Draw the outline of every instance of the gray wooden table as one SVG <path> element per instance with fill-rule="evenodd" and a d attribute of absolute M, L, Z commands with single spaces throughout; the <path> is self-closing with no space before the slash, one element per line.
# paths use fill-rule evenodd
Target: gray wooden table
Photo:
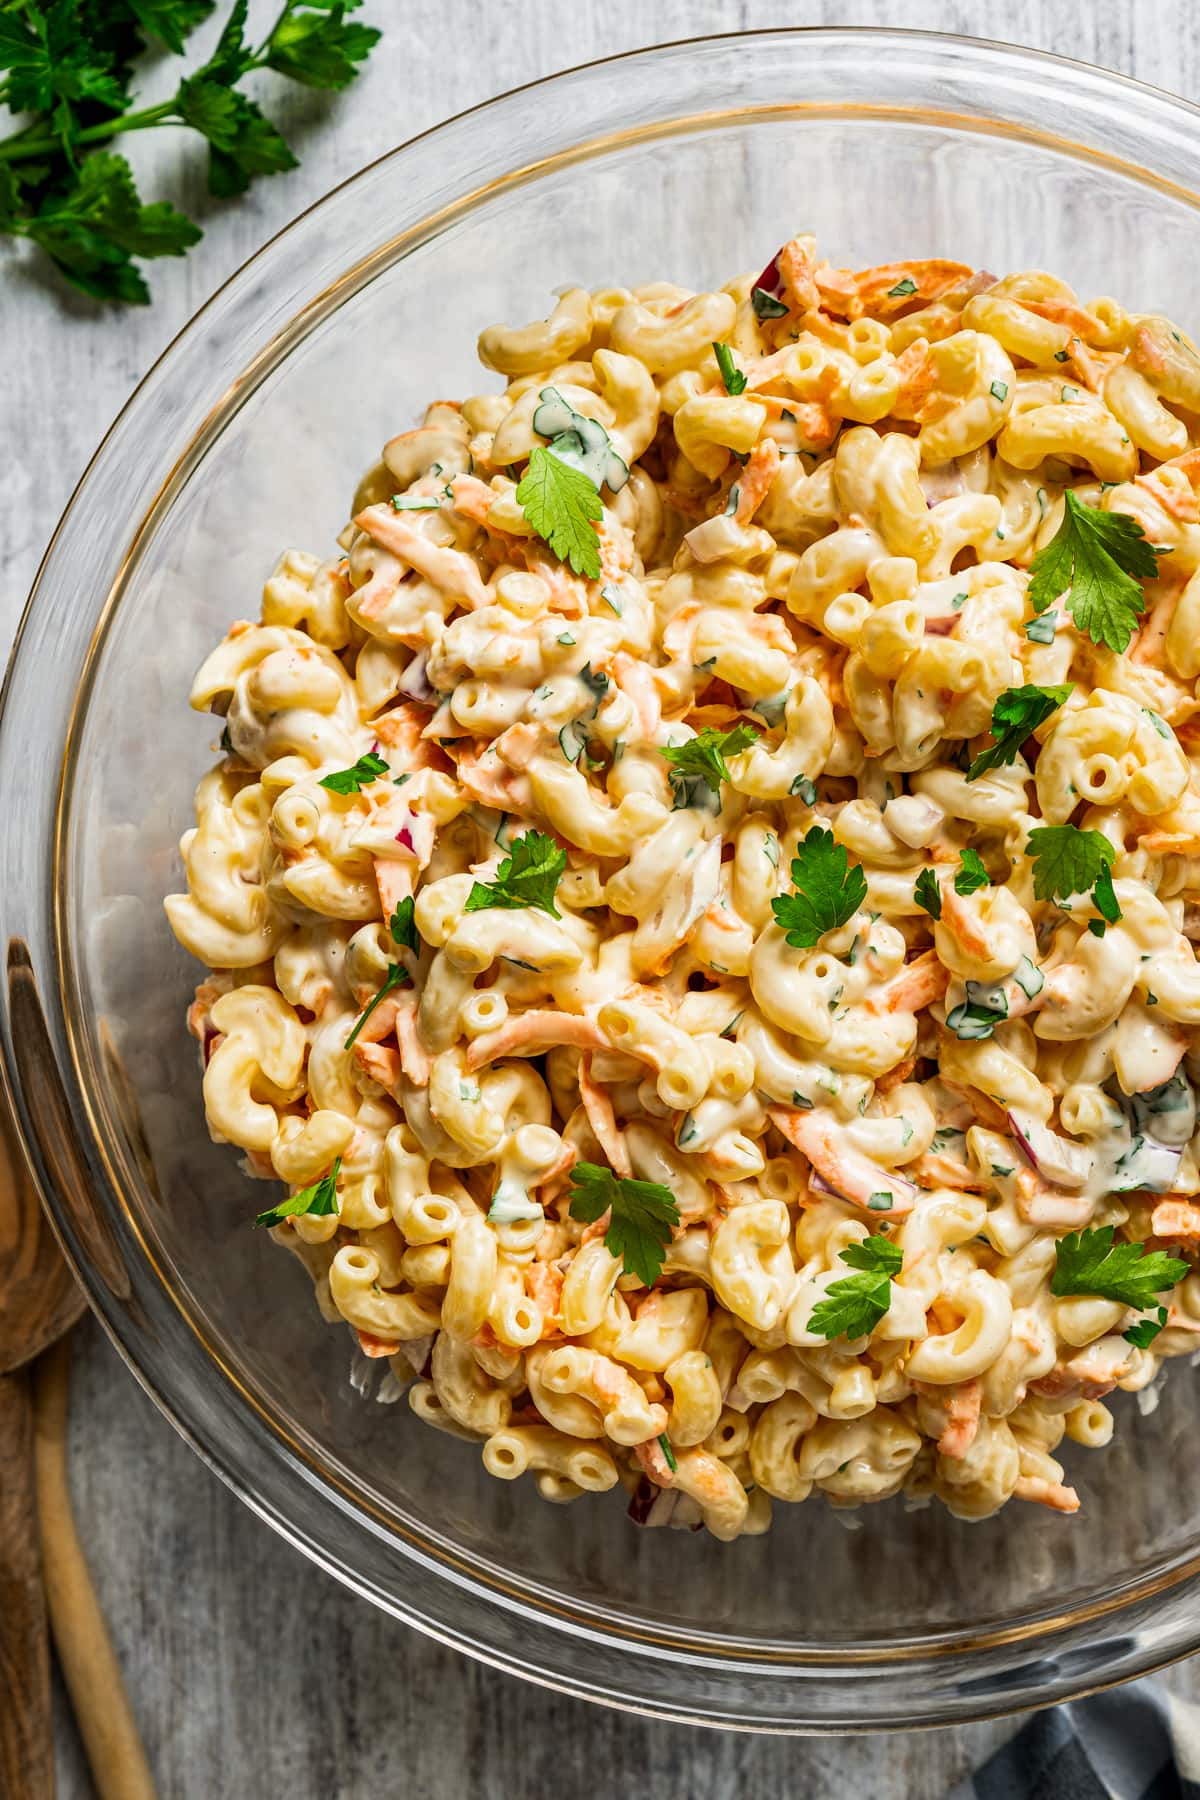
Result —
<path fill-rule="evenodd" d="M 934 1800 L 1013 1727 L 1001 1723 L 877 1740 L 780 1741 L 684 1730 L 592 1708 L 489 1673 L 375 1613 L 311 1567 L 226 1492 L 160 1418 L 90 1319 L 78 1332 L 70 1450 L 78 1515 L 162 1794 L 186 1800 L 384 1800 L 521 1800 L 564 1792 L 604 1797 L 636 1789 L 656 1800 L 872 1795 L 880 1800 Z M 151 362 L 210 292 L 273 232 L 322 192 L 398 141 L 506 87 L 612 52 L 678 37 L 775 24 L 891 24 L 1001 37 L 1105 64 L 1192 97 L 1200 96 L 1200 38 L 1186 0 L 736 0 L 437 0 L 368 0 L 367 15 L 387 32 L 363 79 L 342 100 L 263 90 L 303 157 L 300 169 L 258 184 L 242 203 L 217 207 L 204 196 L 201 150 L 171 131 L 125 139 L 147 197 L 176 199 L 204 224 L 205 240 L 184 262 L 153 265 L 153 307 L 106 313 L 71 295 L 22 252 L 0 248 L 0 424 L 7 454 L 0 486 L 0 638 L 8 642 L 51 528 L 104 428 Z M 90 1782 L 65 1706 L 59 1706 L 60 1793 L 68 1800 L 91 1795 Z M 1173 1687 L 1200 1694 L 1196 1664 L 1172 1672 Z"/>

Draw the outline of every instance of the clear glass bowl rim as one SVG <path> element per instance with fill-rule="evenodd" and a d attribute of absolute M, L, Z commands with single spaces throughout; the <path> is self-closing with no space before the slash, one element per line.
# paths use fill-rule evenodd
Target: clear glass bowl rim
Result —
<path fill-rule="evenodd" d="M 324 271 L 307 256 L 316 232 L 347 194 L 405 162 L 410 168 L 502 120 L 525 122 L 506 139 L 527 151 L 482 191 L 535 178 L 541 167 L 602 152 L 612 138 L 587 134 L 614 70 L 653 74 L 716 43 L 728 57 L 768 42 L 787 55 L 842 55 L 875 67 L 885 45 L 922 55 L 943 88 L 977 86 L 994 104 L 1001 74 L 1005 103 L 976 116 L 978 127 L 1050 142 L 1081 158 L 1114 165 L 1199 207 L 1198 107 L 1125 77 L 1039 51 L 947 34 L 860 27 L 778 28 L 663 44 L 590 63 L 500 95 L 395 148 L 334 189 L 263 246 L 199 309 L 138 386 L 86 468 L 47 550 L 21 621 L 0 702 L 0 768 L 12 794 L 21 780 L 26 800 L 0 820 L 0 913 L 10 978 L 0 994 L 0 1059 L 39 1186 L 69 1259 L 106 1331 L 139 1380 L 185 1438 L 242 1499 L 327 1571 L 408 1623 L 503 1670 L 607 1704 L 702 1724 L 779 1731 L 901 1728 L 983 1716 L 1056 1700 L 1144 1672 L 1200 1647 L 1200 1554 L 1183 1558 L 1129 1592 L 973 1639 L 966 1631 L 924 1637 L 908 1658 L 891 1646 L 864 1644 L 852 1653 L 780 1658 L 729 1639 L 725 1651 L 668 1632 L 631 1641 L 601 1617 L 557 1617 L 532 1591 L 504 1592 L 449 1562 L 432 1544 L 406 1543 L 318 1473 L 248 1392 L 233 1393 L 211 1360 L 199 1364 L 212 1390 L 193 1403 L 190 1387 L 162 1364 L 153 1327 L 176 1311 L 203 1345 L 202 1335 L 139 1238 L 92 1095 L 72 1009 L 73 978 L 62 897 L 65 826 L 73 789 L 72 747 L 125 572 L 193 466 L 238 404 L 321 319 L 447 215 L 467 210 L 482 196 L 473 189 L 413 218 L 350 267 Z M 210 363 L 233 377 L 193 390 L 222 397 L 156 433 L 182 445 L 159 479 L 143 465 L 129 510 L 117 476 L 135 438 L 157 454 L 149 421 L 166 388 L 189 367 Z M 33 1067 L 21 1039 L 30 1014 L 15 1001 L 23 981 L 33 989 L 50 1058 L 35 1065 L 39 1081 L 52 1070 L 83 1155 L 73 1165 L 88 1194 L 64 1198 L 63 1168 L 48 1146 L 46 1106 L 32 1092 Z M 89 618 L 57 617 L 73 587 L 70 555 L 109 483 L 137 525 L 112 524 L 103 567 L 112 577 Z M 330 1548 L 339 1524 L 385 1538 L 406 1592 L 384 1572 L 366 1578 L 349 1550 Z M 1153 170 L 1112 155 L 1100 126 L 1106 107 L 1121 104 L 1156 155 Z M 51 703 L 37 677 L 49 630 L 79 658 L 80 682 Z M 563 140 L 533 158 L 537 97 L 570 92 L 575 141 L 546 125 L 541 135 Z M 96 1254 L 86 1216 L 90 1208 L 117 1221 L 125 1294 Z M 1034 124 L 1035 99 L 1050 82 L 1064 118 L 1097 141 L 1069 141 Z M 667 104 L 628 132 L 642 138 L 697 123 Z M 52 749 L 30 780 L 27 724 L 35 716 Z M 261 298 L 283 270 L 289 312 Z M 926 92 L 916 104 L 923 117 L 946 113 Z M 204 331 L 220 324 L 225 338 L 214 351 Z M 752 118 L 759 108 L 738 105 L 726 117 Z"/>

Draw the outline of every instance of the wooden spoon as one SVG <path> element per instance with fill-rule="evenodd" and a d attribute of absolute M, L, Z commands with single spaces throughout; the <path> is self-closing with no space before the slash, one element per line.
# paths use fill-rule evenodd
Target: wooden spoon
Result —
<path fill-rule="evenodd" d="M 83 1311 L 84 1300 L 52 1236 L 16 1136 L 7 1094 L 0 1088 L 0 1466 L 5 1472 L 0 1488 L 0 1690 L 7 1698 L 0 1712 L 0 1794 L 7 1800 L 51 1800 L 54 1790 L 48 1640 L 36 1504 L 32 1375 L 27 1365 L 71 1327 Z"/>
<path fill-rule="evenodd" d="M 54 1776 L 46 1609 L 47 1599 L 58 1657 L 101 1800 L 154 1800 L 154 1788 L 117 1663 L 76 1532 L 68 1493 L 65 1446 L 69 1342 L 65 1336 L 84 1308 L 83 1296 L 55 1243 L 18 1141 L 6 1092 L 0 1084 L 0 1470 L 0 1691 L 7 1699 L 0 1711 L 0 1800 L 54 1800 Z"/>

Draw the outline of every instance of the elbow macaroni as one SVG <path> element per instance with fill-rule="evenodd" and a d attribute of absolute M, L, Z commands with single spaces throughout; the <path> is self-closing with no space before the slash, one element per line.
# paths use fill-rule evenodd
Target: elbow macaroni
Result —
<path fill-rule="evenodd" d="M 1189 1257 L 1200 1238 L 1200 1146 L 1192 1081 L 1200 1072 L 1200 970 L 1192 946 L 1200 880 L 1200 443 L 1200 353 L 1167 319 L 1091 305 L 1040 271 L 994 280 L 941 261 L 835 271 L 800 237 L 775 262 L 771 307 L 742 279 L 717 292 L 567 288 L 547 320 L 482 331 L 478 354 L 504 391 L 431 406 L 422 424 L 391 439 L 359 488 L 338 558 L 288 550 L 265 582 L 260 622 L 236 623 L 196 676 L 191 704 L 223 717 L 222 761 L 202 779 L 181 849 L 188 890 L 165 901 L 177 938 L 210 968 L 190 1011 L 211 1134 L 240 1148 L 250 1173 L 306 1190 L 334 1170 L 335 1209 L 287 1216 L 272 1235 L 306 1261 L 325 1317 L 347 1322 L 365 1351 L 419 1371 L 409 1401 L 419 1418 L 479 1445 L 486 1470 L 561 1504 L 624 1484 L 638 1517 L 704 1525 L 721 1540 L 768 1528 L 771 1500 L 859 1505 L 905 1490 L 981 1519 L 1014 1495 L 1072 1511 L 1058 1441 L 1101 1447 L 1113 1433 L 1104 1395 L 1152 1380 L 1161 1358 L 1196 1346 L 1196 1276 L 1161 1296 L 1165 1325 L 1151 1352 L 1125 1336 L 1137 1313 L 1100 1294 L 1051 1291 L 1063 1233 L 1098 1225 Z M 1034 619 L 1028 566 L 1061 524 L 1067 492 L 1140 524 L 1160 559 L 1135 646 L 1121 656 L 1079 631 L 1066 601 Z M 537 536 L 516 495 L 552 388 L 581 445 L 603 444 L 598 579 L 580 576 Z M 604 1229 L 571 1217 L 570 1170 L 581 1159 L 671 1191 L 679 1222 L 649 1293 Z M 795 949 L 773 914 L 798 845 L 824 826 L 866 878 L 864 905 L 810 948 Z M 1036 899 L 1028 834 L 1072 822 L 1108 838 L 1119 918 L 1108 921 L 1090 893 Z M 567 856 L 554 907 L 468 907 L 472 892 L 529 829 L 554 835 Z M 874 1325 L 830 1338 L 815 1322 L 866 1239 L 888 1238 L 899 1258 Z M 1006 764 L 969 780 L 1001 692 L 1070 681 L 1071 697 Z M 676 781 L 663 752 L 741 724 L 755 732 L 717 785 Z M 981 855 L 989 880 L 962 895 L 951 878 L 965 849 Z M 929 871 L 942 900 L 936 922 L 914 889 Z M 416 947 L 388 928 L 412 900 Z M 986 1002 L 986 1031 L 955 1023 Z"/>

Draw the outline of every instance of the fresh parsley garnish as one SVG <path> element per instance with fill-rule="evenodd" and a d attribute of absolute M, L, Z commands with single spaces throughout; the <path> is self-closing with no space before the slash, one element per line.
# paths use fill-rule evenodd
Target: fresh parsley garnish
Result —
<path fill-rule="evenodd" d="M 513 839 L 510 855 L 499 864 L 494 881 L 487 883 L 474 882 L 464 907 L 467 912 L 497 907 L 511 909 L 534 907 L 557 919 L 561 916 L 553 902 L 558 883 L 566 868 L 566 853 L 554 839 L 535 830 Z"/>
<path fill-rule="evenodd" d="M 1114 890 L 1110 866 L 1106 862 L 1101 868 L 1096 878 L 1092 891 L 1093 900 L 1104 921 L 1109 924 L 1119 922 L 1123 915 Z"/>
<path fill-rule="evenodd" d="M 966 777 L 969 783 L 995 767 L 1012 764 L 1026 739 L 1067 700 L 1074 684 L 1043 687 L 1031 684 L 1002 692 L 994 703 L 991 724 L 994 743 L 971 761 Z"/>
<path fill-rule="evenodd" d="M 796 893 L 774 898 L 771 904 L 776 922 L 785 933 L 787 944 L 797 948 L 813 948 L 824 934 L 848 922 L 866 899 L 867 881 L 859 866 L 850 867 L 846 847 L 836 843 L 831 833 L 818 826 L 811 828 L 799 845 L 791 864 L 791 877 Z"/>
<path fill-rule="evenodd" d="M 411 983 L 411 976 L 408 970 L 398 962 L 392 962 L 389 966 L 383 983 L 379 990 L 363 1010 L 344 1043 L 344 1050 L 350 1051 L 368 1020 L 386 997 L 398 987 Z"/>
<path fill-rule="evenodd" d="M 1054 1296 L 1093 1295 L 1141 1310 L 1151 1310 L 1159 1294 L 1175 1285 L 1188 1273 L 1189 1263 L 1158 1250 L 1149 1251 L 1142 1242 L 1114 1242 L 1114 1226 L 1110 1225 L 1064 1236 L 1056 1245 L 1056 1266 L 1050 1282 Z"/>
<path fill-rule="evenodd" d="M 399 901 L 389 922 L 390 936 L 399 947 L 407 948 L 415 953 L 419 947 L 419 939 L 415 924 L 415 900 L 411 895 Z"/>
<path fill-rule="evenodd" d="M 1113 845 L 1103 833 L 1095 830 L 1083 830 L 1069 824 L 1052 827 L 1039 827 L 1029 833 L 1028 853 L 1033 862 L 1034 892 L 1038 900 L 1065 899 L 1076 893 L 1091 891 L 1115 857 Z"/>
<path fill-rule="evenodd" d="M 712 346 L 726 392 L 732 396 L 740 395 L 747 386 L 747 376 L 736 368 L 731 348 L 723 343 L 714 342 Z"/>
<path fill-rule="evenodd" d="M 68 281 L 92 298 L 145 304 L 150 294 L 138 262 L 186 252 L 202 235 L 197 224 L 166 202 L 142 203 L 129 162 L 105 145 L 121 134 L 166 125 L 192 128 L 209 142 L 209 191 L 222 198 L 242 192 L 256 176 L 293 168 L 297 160 L 279 131 L 238 85 L 247 75 L 266 68 L 311 87 L 339 89 L 352 80 L 380 33 L 349 19 L 361 0 L 287 0 L 266 37 L 257 45 L 244 41 L 248 0 L 235 0 L 213 54 L 164 100 L 136 109 L 131 85 L 136 61 L 154 39 L 175 56 L 185 51 L 185 38 L 214 10 L 210 0 L 9 0 L 0 9 L 0 102 L 23 122 L 0 143 L 0 234 L 25 239 L 41 248 Z"/>
<path fill-rule="evenodd" d="M 913 897 L 915 902 L 935 921 L 940 920 L 942 911 L 942 903 L 940 889 L 934 869 L 928 868 L 921 871 L 916 880 Z"/>
<path fill-rule="evenodd" d="M 1054 641 L 1057 625 L 1057 611 L 1050 611 L 1030 621 L 1025 627 L 1025 634 L 1028 641 L 1046 645 Z"/>
<path fill-rule="evenodd" d="M 602 518 L 603 510 L 598 486 L 585 474 L 559 459 L 549 447 L 534 446 L 526 471 L 517 488 L 515 497 L 533 531 L 577 574 L 594 580 L 600 576 L 599 538 L 594 523 Z"/>
<path fill-rule="evenodd" d="M 725 757 L 747 749 L 757 741 L 758 733 L 744 724 L 740 723 L 728 732 L 709 726 L 682 745 L 660 747 L 660 754 L 671 764 L 670 777 L 673 784 L 689 784 L 697 781 L 706 785 L 714 795 L 719 795 L 721 781 L 731 780 Z"/>
<path fill-rule="evenodd" d="M 751 303 L 756 317 L 761 321 L 778 318 L 786 315 L 789 309 L 783 302 L 760 286 L 755 286 L 751 293 Z"/>
<path fill-rule="evenodd" d="M 906 276 L 887 291 L 888 297 L 897 298 L 909 298 L 917 292 L 916 282 L 911 278 Z"/>
<path fill-rule="evenodd" d="M 990 884 L 990 878 L 980 856 L 973 848 L 965 847 L 960 854 L 960 866 L 954 877 L 954 887 L 957 894 L 964 897 Z"/>
<path fill-rule="evenodd" d="M 255 1226 L 273 1227 L 286 1218 L 304 1215 L 325 1216 L 337 1213 L 337 1182 L 342 1160 L 339 1155 L 326 1175 L 280 1204 L 257 1215 L 254 1221 Z"/>
<path fill-rule="evenodd" d="M 357 760 L 352 767 L 332 773 L 320 779 L 319 785 L 342 796 L 357 794 L 365 786 L 389 773 L 389 765 L 383 757 L 375 752 L 368 752 Z"/>
<path fill-rule="evenodd" d="M 1122 1333 L 1123 1338 L 1133 1346 L 1142 1349 L 1148 1349 L 1166 1324 L 1168 1315 L 1167 1306 L 1159 1305 L 1152 1315 L 1141 1318 Z"/>
<path fill-rule="evenodd" d="M 1157 574 L 1157 556 L 1140 523 L 1129 515 L 1088 506 L 1070 490 L 1066 491 L 1064 520 L 1054 538 L 1035 556 L 1030 567 L 1029 600 L 1038 614 L 1064 595 L 1077 627 L 1096 643 L 1121 653 L 1127 648 L 1145 604 L 1140 582 Z"/>
<path fill-rule="evenodd" d="M 610 1217 L 605 1236 L 606 1249 L 623 1261 L 626 1271 L 634 1274 L 650 1289 L 661 1272 L 665 1248 L 671 1242 L 674 1228 L 679 1224 L 679 1210 L 670 1188 L 657 1183 L 619 1177 L 606 1167 L 581 1161 L 571 1170 L 570 1216 L 591 1225 L 609 1211 Z"/>
<path fill-rule="evenodd" d="M 830 1284 L 823 1299 L 816 1305 L 807 1325 L 808 1330 L 830 1339 L 843 1335 L 851 1339 L 867 1335 L 884 1316 L 890 1305 L 891 1277 L 901 1270 L 903 1259 L 902 1248 L 884 1236 L 870 1236 L 864 1242 L 848 1245 L 839 1257 L 857 1272 Z"/>

